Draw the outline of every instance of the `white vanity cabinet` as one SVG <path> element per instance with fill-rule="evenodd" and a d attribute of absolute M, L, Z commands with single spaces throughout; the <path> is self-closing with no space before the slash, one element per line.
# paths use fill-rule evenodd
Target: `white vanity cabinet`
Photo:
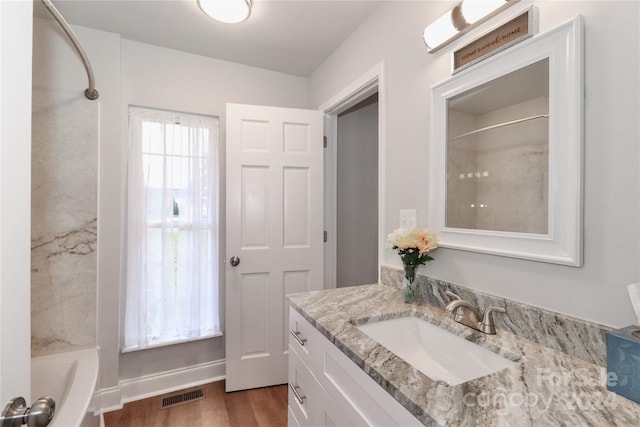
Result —
<path fill-rule="evenodd" d="M 420 422 L 316 329 L 294 309 L 289 308 L 289 391 L 288 426 L 309 426 L 421 426 Z"/>

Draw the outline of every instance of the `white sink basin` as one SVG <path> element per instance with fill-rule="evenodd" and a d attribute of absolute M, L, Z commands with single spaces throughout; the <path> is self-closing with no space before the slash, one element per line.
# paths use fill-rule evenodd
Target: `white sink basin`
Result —
<path fill-rule="evenodd" d="M 370 323 L 356 327 L 360 330 L 433 380 L 441 380 L 452 386 L 496 372 L 514 365 L 514 362 L 507 359 L 423 320 L 413 317 L 405 317 Z"/>

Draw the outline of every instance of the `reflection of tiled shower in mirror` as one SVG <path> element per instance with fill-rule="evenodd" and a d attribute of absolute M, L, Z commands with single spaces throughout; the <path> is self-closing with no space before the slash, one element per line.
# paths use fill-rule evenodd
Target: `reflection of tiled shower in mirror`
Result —
<path fill-rule="evenodd" d="M 549 109 L 549 60 L 543 60 L 506 75 L 448 100 L 447 186 L 446 227 L 457 228 L 544 234 L 548 234 Z"/>

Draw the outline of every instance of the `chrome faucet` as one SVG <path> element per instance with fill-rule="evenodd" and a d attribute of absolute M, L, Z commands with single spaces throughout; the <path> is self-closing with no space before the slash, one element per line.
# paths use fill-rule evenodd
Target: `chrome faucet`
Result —
<path fill-rule="evenodd" d="M 492 314 L 495 312 L 505 313 L 507 311 L 503 308 L 497 307 L 487 307 L 484 311 L 482 316 L 480 316 L 480 312 L 478 307 L 463 299 L 455 293 L 449 291 L 445 291 L 445 294 L 453 299 L 446 307 L 446 310 L 455 314 L 454 321 L 477 330 L 486 334 L 495 334 L 496 332 Z"/>

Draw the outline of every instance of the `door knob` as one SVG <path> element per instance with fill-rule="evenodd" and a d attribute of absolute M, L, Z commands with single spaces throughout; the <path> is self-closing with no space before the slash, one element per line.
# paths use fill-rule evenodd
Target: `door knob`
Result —
<path fill-rule="evenodd" d="M 240 258 L 236 256 L 234 256 L 230 258 L 230 264 L 234 267 L 240 264 Z"/>
<path fill-rule="evenodd" d="M 25 399 L 22 397 L 13 398 L 6 406 L 0 417 L 0 422 L 2 427 L 18 427 L 26 424 L 30 427 L 46 427 L 51 421 L 55 413 L 55 400 L 48 395 L 37 400 L 31 407 L 27 407 Z"/>

